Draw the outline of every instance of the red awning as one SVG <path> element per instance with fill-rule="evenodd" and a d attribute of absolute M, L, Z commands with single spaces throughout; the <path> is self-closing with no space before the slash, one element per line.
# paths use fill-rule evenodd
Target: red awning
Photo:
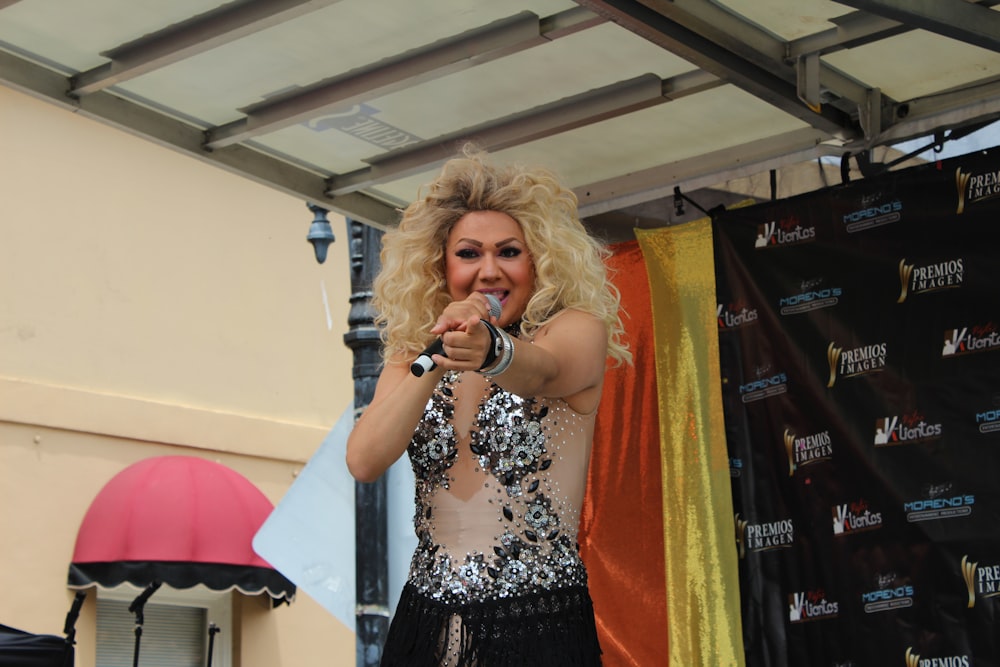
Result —
<path fill-rule="evenodd" d="M 291 600 L 296 587 L 253 551 L 252 539 L 274 506 L 249 480 L 226 466 L 208 460 L 189 456 L 165 456 L 146 459 L 131 465 L 111 479 L 95 497 L 80 526 L 69 574 L 69 587 L 79 589 L 98 584 L 112 588 L 126 581 L 142 588 L 156 581 L 181 589 L 202 584 L 213 590 L 237 589 L 248 594 L 268 593 L 273 599 Z"/>

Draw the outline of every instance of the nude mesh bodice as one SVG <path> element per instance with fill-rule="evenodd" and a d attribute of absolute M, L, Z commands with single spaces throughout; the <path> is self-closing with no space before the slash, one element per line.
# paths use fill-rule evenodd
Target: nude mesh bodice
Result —
<path fill-rule="evenodd" d="M 586 573 L 578 553 L 577 536 L 595 415 L 580 415 L 559 399 L 521 399 L 474 373 L 448 372 L 443 378 L 429 401 L 408 450 L 416 481 L 414 521 L 418 545 L 410 565 L 409 582 L 425 595 L 449 603 L 480 601 L 586 584 Z M 476 412 L 456 419 L 455 396 L 460 391 L 483 392 Z M 468 433 L 457 433 L 457 428 L 469 425 Z M 479 384 L 462 388 L 462 382 Z"/>

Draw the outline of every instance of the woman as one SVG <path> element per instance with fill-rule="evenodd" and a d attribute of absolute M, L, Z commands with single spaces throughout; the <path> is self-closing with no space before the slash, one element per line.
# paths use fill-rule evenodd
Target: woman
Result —
<path fill-rule="evenodd" d="M 586 574 L 576 541 L 594 427 L 607 359 L 626 360 L 630 357 L 621 339 L 617 291 L 607 282 L 601 246 L 588 235 L 577 217 L 575 196 L 546 171 L 490 165 L 483 154 L 467 149 L 464 156 L 448 161 L 424 197 L 407 208 L 398 227 L 383 236 L 382 269 L 374 284 L 374 303 L 384 346 L 385 364 L 371 402 L 354 427 L 348 443 L 347 466 L 358 481 L 373 481 L 407 451 L 415 474 L 417 550 L 383 650 L 383 666 L 598 665 L 600 656 Z M 431 357 L 437 367 L 418 375 L 409 369 L 417 354 L 437 338 L 444 351 Z M 490 299 L 501 303 L 500 317 L 490 316 Z"/>

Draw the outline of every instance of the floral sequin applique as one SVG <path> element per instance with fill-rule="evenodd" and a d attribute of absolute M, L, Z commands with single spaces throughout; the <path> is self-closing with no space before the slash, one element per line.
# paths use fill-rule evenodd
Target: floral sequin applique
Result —
<path fill-rule="evenodd" d="M 526 476 L 548 468 L 552 461 L 547 458 L 546 439 L 540 422 L 548 414 L 548 406 L 535 409 L 535 400 L 526 400 L 493 385 L 489 395 L 481 407 L 477 420 L 478 429 L 472 432 L 470 448 L 478 458 L 480 465 L 506 487 L 511 496 L 520 495 L 522 489 L 520 483 Z"/>
<path fill-rule="evenodd" d="M 417 428 L 408 449 L 410 459 L 418 485 L 423 484 L 429 487 L 439 484 L 445 488 L 449 486 L 447 471 L 454 463 L 457 452 L 455 429 L 452 422 L 454 414 L 454 395 L 453 386 L 456 380 L 457 374 L 453 372 L 447 374 L 429 400 L 424 415 Z"/>

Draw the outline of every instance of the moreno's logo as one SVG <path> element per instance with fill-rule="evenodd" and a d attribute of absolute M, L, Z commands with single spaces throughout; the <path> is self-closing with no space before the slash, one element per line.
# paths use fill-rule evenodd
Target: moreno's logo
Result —
<path fill-rule="evenodd" d="M 742 476 L 743 462 L 742 458 L 734 457 L 729 459 L 730 466 L 730 474 L 732 478 L 738 478 Z"/>
<path fill-rule="evenodd" d="M 908 522 L 913 523 L 922 521 L 948 519 L 968 516 L 972 514 L 976 502 L 973 494 L 962 493 L 953 491 L 953 483 L 948 482 L 939 484 L 928 485 L 925 497 L 904 502 L 903 507 Z"/>
<path fill-rule="evenodd" d="M 881 194 L 864 198 L 861 203 L 862 207 L 849 212 L 843 215 L 843 220 L 846 230 L 850 233 L 868 230 L 898 221 L 903 210 L 903 204 L 901 200 L 897 199 L 890 201 L 879 201 Z"/>
<path fill-rule="evenodd" d="M 975 413 L 975 422 L 980 433 L 992 433 L 1000 430 L 1000 409 L 993 409 Z"/>
<path fill-rule="evenodd" d="M 813 241 L 816 237 L 816 227 L 803 227 L 796 216 L 790 216 L 789 218 L 763 223 L 757 226 L 757 236 L 755 242 L 755 249 L 764 249 Z"/>
<path fill-rule="evenodd" d="M 915 591 L 914 586 L 907 584 L 897 584 L 895 573 L 876 576 L 878 588 L 862 593 L 861 597 L 865 613 L 870 614 L 913 606 Z"/>
<path fill-rule="evenodd" d="M 765 399 L 774 396 L 786 393 L 788 379 L 786 374 L 782 372 L 774 372 L 769 365 L 758 367 L 755 371 L 756 379 L 740 385 L 738 389 L 742 402 L 747 403 Z"/>
<path fill-rule="evenodd" d="M 782 315 L 791 315 L 804 313 L 837 305 L 843 293 L 843 288 L 837 286 L 825 287 L 821 285 L 809 285 L 803 284 L 802 288 L 795 294 L 779 298 L 779 310 Z"/>

